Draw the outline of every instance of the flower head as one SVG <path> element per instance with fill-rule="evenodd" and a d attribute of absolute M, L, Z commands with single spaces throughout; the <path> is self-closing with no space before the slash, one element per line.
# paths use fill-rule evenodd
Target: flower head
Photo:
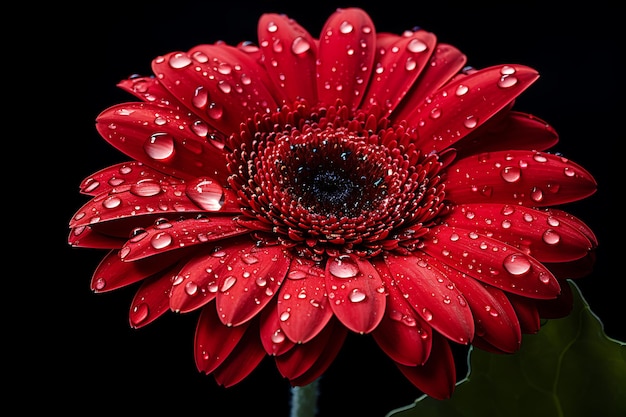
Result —
<path fill-rule="evenodd" d="M 534 69 L 513 63 L 478 69 L 466 66 L 466 56 L 452 45 L 439 42 L 435 35 L 420 28 L 400 34 L 378 33 L 366 11 L 346 7 L 329 16 L 318 38 L 283 14 L 264 14 L 258 22 L 258 42 L 201 44 L 185 52 L 172 52 L 152 60 L 153 76 L 133 76 L 118 85 L 137 99 L 105 109 L 95 120 L 99 134 L 131 159 L 95 173 L 81 183 L 81 192 L 92 197 L 71 219 L 69 241 L 72 246 L 110 250 L 93 274 L 91 288 L 99 293 L 134 284 L 139 287 L 130 307 L 130 326 L 144 327 L 168 311 L 200 312 L 195 335 L 195 362 L 200 371 L 213 375 L 219 384 L 230 386 L 242 381 L 268 355 L 274 358 L 279 372 L 294 385 L 308 385 L 329 367 L 350 331 L 372 338 L 407 378 L 423 392 L 439 399 L 451 396 L 456 379 L 451 343 L 468 344 L 494 352 L 516 352 L 523 333 L 538 332 L 541 318 L 566 316 L 572 303 L 565 280 L 589 273 L 598 241 L 586 224 L 557 206 L 586 198 L 596 191 L 596 181 L 581 165 L 548 151 L 559 140 L 554 128 L 537 117 L 513 110 L 514 100 L 539 77 Z"/>

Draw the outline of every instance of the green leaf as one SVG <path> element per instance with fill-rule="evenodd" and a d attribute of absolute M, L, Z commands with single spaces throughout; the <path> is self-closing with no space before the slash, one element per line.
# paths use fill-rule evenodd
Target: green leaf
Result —
<path fill-rule="evenodd" d="M 459 382 L 451 398 L 443 401 L 424 396 L 416 400 L 415 404 L 390 412 L 386 417 L 502 417 L 590 417 L 626 417 L 626 344 L 606 336 L 601 322 L 590 309 L 577 286 L 570 281 L 574 294 L 574 305 L 572 313 L 565 318 L 548 320 L 537 334 L 524 335 L 520 351 L 513 354 L 494 354 L 471 348 L 468 355 L 469 370 L 465 379 Z"/>

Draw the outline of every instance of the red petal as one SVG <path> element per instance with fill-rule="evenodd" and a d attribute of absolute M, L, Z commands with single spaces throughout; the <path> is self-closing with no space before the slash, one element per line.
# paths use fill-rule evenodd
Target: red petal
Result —
<path fill-rule="evenodd" d="M 121 258 L 125 261 L 132 261 L 152 256 L 172 250 L 191 247 L 231 237 L 249 233 L 248 229 L 239 226 L 233 218 L 221 216 L 212 216 L 198 219 L 184 219 L 176 221 L 161 221 L 151 227 L 146 228 L 136 233 L 124 246 L 121 250 Z"/>
<path fill-rule="evenodd" d="M 447 197 L 453 201 L 469 203 L 507 203 L 538 207 L 542 207 L 567 203 L 583 199 L 593 194 L 596 190 L 597 185 L 593 177 L 582 167 L 560 156 L 546 153 L 523 150 L 512 150 L 487 153 L 458 160 L 447 169 L 446 188 Z"/>
<path fill-rule="evenodd" d="M 273 13 L 269 13 L 261 16 L 258 23 L 258 37 L 262 52 L 264 56 L 265 67 L 278 91 L 282 92 L 285 98 L 291 101 L 297 98 L 303 98 L 311 104 L 317 103 L 316 79 L 316 65 L 317 47 L 316 40 L 303 28 L 296 22 L 284 15 Z"/>
<path fill-rule="evenodd" d="M 378 41 L 374 74 L 368 86 L 362 106 L 367 110 L 373 105 L 377 105 L 389 114 L 405 96 L 428 63 L 435 49 L 436 41 L 436 35 L 422 30 L 418 30 L 407 35 L 395 37 L 393 44 L 387 39 L 382 47 Z"/>
<path fill-rule="evenodd" d="M 155 103 L 156 104 L 174 109 L 181 110 L 182 104 L 172 95 L 165 88 L 154 76 L 144 77 L 133 76 L 129 78 L 121 81 L 116 85 L 123 90 L 131 94 L 145 102 Z"/>
<path fill-rule="evenodd" d="M 433 263 L 443 270 L 461 292 L 469 305 L 473 315 L 476 328 L 475 336 L 484 339 L 504 352 L 514 352 L 518 350 L 522 339 L 520 326 L 514 309 L 504 293 L 500 290 L 483 284 L 468 277 L 464 274 L 440 263 L 436 259 L 429 258 L 429 262 Z"/>
<path fill-rule="evenodd" d="M 304 386 L 310 384 L 321 376 L 328 368 L 337 356 L 343 345 L 348 333 L 347 329 L 336 322 L 336 320 L 334 320 L 329 323 L 328 329 L 329 327 L 331 332 L 329 339 L 331 341 L 323 350 L 315 362 L 303 373 L 299 376 L 290 380 L 291 386 Z"/>
<path fill-rule="evenodd" d="M 505 117 L 497 120 L 491 120 L 458 142 L 455 146 L 458 151 L 459 158 L 481 153 L 513 149 L 537 150 L 542 151 L 550 148 L 558 143 L 559 137 L 555 129 L 544 121 L 530 114 L 508 111 Z"/>
<path fill-rule="evenodd" d="M 426 322 L 441 334 L 459 343 L 466 344 L 470 342 L 474 333 L 474 324 L 472 314 L 463 296 L 450 280 L 440 271 L 428 263 L 427 259 L 412 255 L 406 256 L 388 255 L 384 259 L 394 280 L 402 294 L 406 297 L 407 301 Z"/>
<path fill-rule="evenodd" d="M 95 231 L 90 226 L 80 226 L 75 228 L 71 229 L 68 239 L 69 244 L 75 247 L 89 248 L 106 249 L 120 249 L 125 242 L 125 239 L 116 238 L 116 237 L 107 236 Z"/>
<path fill-rule="evenodd" d="M 424 365 L 418 366 L 408 366 L 397 363 L 396 364 L 399 369 L 408 380 L 424 393 L 436 399 L 443 400 L 451 397 L 456 383 L 456 370 L 452 351 L 446 339 L 436 333 L 433 333 L 433 346 L 430 357 Z"/>
<path fill-rule="evenodd" d="M 178 218 L 185 214 L 191 215 L 199 213 L 204 214 L 208 211 L 215 213 L 239 213 L 240 209 L 233 191 L 219 187 L 220 193 L 214 184 L 208 192 L 202 193 L 198 191 L 199 186 L 196 181 L 186 184 L 173 184 L 159 183 L 148 180 L 137 184 L 129 184 L 115 188 L 109 193 L 100 195 L 92 199 L 78 210 L 70 222 L 71 228 L 89 225 L 95 228 L 98 223 L 123 220 L 118 227 L 126 226 L 127 230 L 122 230 L 127 238 L 132 227 L 146 227 L 157 219 L 168 216 Z M 113 225 L 107 224 L 106 230 L 110 235 L 115 230 Z"/>
<path fill-rule="evenodd" d="M 282 328 L 278 313 L 276 307 L 276 303 L 270 302 L 268 306 L 261 312 L 260 321 L 260 338 L 265 350 L 268 355 L 276 356 L 284 354 L 296 344 L 288 338 Z"/>
<path fill-rule="evenodd" d="M 385 294 L 383 282 L 378 272 L 369 261 L 353 255 L 344 255 L 327 260 L 325 272 L 326 287 L 331 308 L 337 318 L 349 329 L 358 333 L 368 333 L 375 329 L 382 319 L 385 308 Z"/>
<path fill-rule="evenodd" d="M 447 82 L 464 67 L 467 61 L 467 57 L 459 50 L 451 45 L 439 43 L 436 47 L 430 61 L 409 93 L 400 104 L 400 106 L 392 113 L 394 120 L 400 121 L 404 119 L 429 96 Z"/>
<path fill-rule="evenodd" d="M 213 246 L 212 249 L 207 248 L 206 250 L 199 253 L 182 267 L 173 281 L 170 297 L 170 308 L 174 311 L 183 313 L 192 311 L 214 299 L 217 293 L 219 272 L 225 269 L 223 251 L 217 247 Z"/>
<path fill-rule="evenodd" d="M 140 287 L 136 293 L 130 307 L 129 318 L 130 326 L 134 328 L 144 327 L 169 310 L 169 297 L 173 279 L 178 269 L 176 268 L 170 268 L 162 272 L 143 281 Z"/>
<path fill-rule="evenodd" d="M 241 340 L 235 348 L 221 364 L 213 371 L 213 375 L 218 384 L 228 388 L 240 382 L 252 372 L 260 363 L 266 354 L 258 338 L 258 325 L 251 325 L 247 330 Z"/>
<path fill-rule="evenodd" d="M 541 325 L 540 318 L 536 305 L 536 300 L 531 300 L 527 298 L 518 296 L 514 294 L 509 294 L 508 297 L 516 313 L 523 333 L 537 333 L 540 329 Z M 542 300 L 546 302 L 555 300 Z"/>
<path fill-rule="evenodd" d="M 320 333 L 309 342 L 302 344 L 296 344 L 293 348 L 281 355 L 275 357 L 277 367 L 282 376 L 290 380 L 293 380 L 301 376 L 311 368 L 331 345 L 335 345 L 335 341 L 332 337 L 335 333 L 335 327 L 340 327 L 335 325 L 335 321 L 331 321 Z M 337 344 L 344 343 L 342 338 Z"/>
<path fill-rule="evenodd" d="M 219 131 L 227 135 L 239 130 L 239 125 L 257 112 L 264 113 L 268 110 L 278 107 L 271 94 L 264 86 L 262 81 L 254 78 L 254 72 L 247 73 L 244 58 L 249 58 L 235 49 L 228 49 L 221 44 L 199 46 L 187 52 L 173 52 L 153 60 L 152 69 L 163 85 L 193 112 Z M 241 61 L 234 59 L 233 53 L 240 54 Z"/>
<path fill-rule="evenodd" d="M 467 76 L 459 77 L 439 89 L 412 112 L 407 118 L 411 125 L 416 125 L 419 138 L 417 144 L 426 155 L 432 151 L 440 151 L 450 146 L 470 133 L 511 102 L 537 79 L 538 75 L 536 71 L 524 66 L 501 65 L 480 70 Z"/>
<path fill-rule="evenodd" d="M 111 107 L 99 114 L 96 120 L 96 128 L 103 138 L 116 148 L 131 158 L 177 178 L 187 179 L 206 175 L 225 180 L 229 174 L 226 165 L 226 161 L 223 151 L 206 139 L 211 129 L 195 117 L 150 103 L 123 103 Z"/>
<path fill-rule="evenodd" d="M 537 260 L 520 252 L 518 249 L 497 240 L 463 229 L 444 226 L 437 226 L 430 231 L 430 238 L 424 238 L 422 250 L 442 263 L 483 282 L 492 285 L 505 291 L 531 298 L 555 298 L 560 291 L 559 283 L 550 272 Z"/>
<path fill-rule="evenodd" d="M 282 282 L 289 267 L 290 257 L 281 246 L 274 246 L 256 247 L 254 242 L 244 240 L 224 248 L 225 255 L 223 259 L 225 267 L 219 271 L 218 282 L 218 291 L 216 303 L 220 319 L 226 325 L 237 326 L 249 320 L 265 307 L 275 294 Z"/>
<path fill-rule="evenodd" d="M 98 293 L 111 291 L 132 284 L 164 270 L 176 262 L 181 258 L 181 254 L 172 252 L 163 256 L 158 256 L 134 262 L 123 262 L 119 256 L 119 251 L 115 250 L 110 252 L 105 256 L 96 269 L 92 277 L 91 284 L 91 289 Z"/>
<path fill-rule="evenodd" d="M 202 309 L 196 328 L 194 346 L 194 356 L 196 365 L 198 370 L 207 374 L 211 373 L 224 362 L 242 338 L 248 326 L 248 323 L 232 327 L 226 326 L 219 320 L 215 310 L 215 306 L 211 303 Z"/>
<path fill-rule="evenodd" d="M 457 206 L 445 221 L 447 225 L 461 227 L 509 244 L 518 248 L 532 256 L 540 262 L 559 262 L 575 260 L 585 256 L 592 247 L 592 243 L 588 239 L 581 231 L 571 226 L 567 219 L 561 219 L 558 214 L 545 211 L 541 211 L 522 206 L 484 203 L 486 204 L 469 204 Z"/>
<path fill-rule="evenodd" d="M 178 183 L 182 180 L 167 175 L 137 161 L 132 161 L 121 163 L 107 167 L 91 175 L 82 181 L 80 185 L 80 193 L 95 196 L 101 194 L 108 193 L 120 186 L 126 186 L 130 184 L 138 184 L 146 181 L 172 183 Z"/>
<path fill-rule="evenodd" d="M 400 291 L 392 280 L 388 267 L 383 261 L 373 261 L 374 265 L 385 281 L 392 284 L 387 285 L 388 294 L 385 315 L 380 324 L 372 333 L 374 339 L 382 350 L 394 361 L 408 366 L 423 365 L 430 354 L 432 343 L 432 329 L 415 311 L 402 295 Z"/>
<path fill-rule="evenodd" d="M 337 99 L 341 99 L 350 110 L 356 109 L 361 101 L 368 81 L 372 72 L 376 49 L 376 36 L 375 27 L 369 15 L 359 8 L 339 9 L 328 18 L 321 32 L 319 43 L 317 66 L 317 90 L 320 101 L 327 105 L 335 104 Z"/>
<path fill-rule="evenodd" d="M 280 321 L 280 326 L 285 335 L 292 341 L 299 343 L 306 343 L 319 333 L 333 315 L 326 292 L 324 270 L 312 261 L 295 257 L 291 262 L 286 278 L 281 286 L 277 304 L 277 314 Z"/>

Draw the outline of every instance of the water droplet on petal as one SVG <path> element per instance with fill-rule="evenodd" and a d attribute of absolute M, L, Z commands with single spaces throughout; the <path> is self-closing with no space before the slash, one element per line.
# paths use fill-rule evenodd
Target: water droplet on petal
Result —
<path fill-rule="evenodd" d="M 186 188 L 186 195 L 195 203 L 200 207 L 208 211 L 219 211 L 224 203 L 224 191 L 222 187 L 213 180 L 206 178 L 198 178 L 188 184 Z"/>
<path fill-rule="evenodd" d="M 358 289 L 353 289 L 349 295 L 349 299 L 350 301 L 355 303 L 364 301 L 366 299 L 366 295 L 362 290 Z"/>
<path fill-rule="evenodd" d="M 149 308 L 147 304 L 143 302 L 133 307 L 130 314 L 130 319 L 133 325 L 137 326 L 147 319 L 149 314 Z"/>
<path fill-rule="evenodd" d="M 516 276 L 520 276 L 525 274 L 531 270 L 531 264 L 529 260 L 525 255 L 521 254 L 511 254 L 504 259 L 503 265 L 504 269 L 512 275 Z"/>
<path fill-rule="evenodd" d="M 343 21 L 345 22 L 342 22 L 339 29 L 342 34 L 346 34 L 350 33 L 354 29 L 353 25 L 349 22 L 347 21 Z"/>
<path fill-rule="evenodd" d="M 339 278 L 351 278 L 356 276 L 359 272 L 358 266 L 354 260 L 348 256 L 340 256 L 330 260 L 329 271 L 331 274 Z"/>
<path fill-rule="evenodd" d="M 509 166 L 504 168 L 501 170 L 501 177 L 507 182 L 512 183 L 518 181 L 521 177 L 521 169 L 518 167 L 513 166 Z"/>
<path fill-rule="evenodd" d="M 186 55 L 182 53 L 178 53 L 171 55 L 168 64 L 169 62 L 170 68 L 171 67 L 175 69 L 180 69 L 192 64 L 192 60 Z"/>
<path fill-rule="evenodd" d="M 168 134 L 164 133 L 154 133 L 144 144 L 144 150 L 149 157 L 156 160 L 164 160 L 170 158 L 174 153 L 174 141 L 172 137 Z"/>
<path fill-rule="evenodd" d="M 558 244 L 561 238 L 559 234 L 555 231 L 552 229 L 547 229 L 543 234 L 542 238 L 545 243 L 551 245 L 553 245 Z"/>
<path fill-rule="evenodd" d="M 173 240 L 172 236 L 168 233 L 164 232 L 161 232 L 156 234 L 152 237 L 150 241 L 151 245 L 154 249 L 161 249 L 165 248 L 170 245 L 173 241 Z"/>

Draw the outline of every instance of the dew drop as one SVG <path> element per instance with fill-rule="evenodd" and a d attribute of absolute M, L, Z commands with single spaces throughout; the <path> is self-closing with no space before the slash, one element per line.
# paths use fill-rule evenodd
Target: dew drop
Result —
<path fill-rule="evenodd" d="M 549 245 L 554 245 L 560 242 L 561 237 L 557 232 L 552 229 L 547 229 L 543 234 L 542 238 L 545 243 Z"/>
<path fill-rule="evenodd" d="M 221 292 L 225 292 L 227 291 L 234 286 L 237 280 L 234 276 L 228 276 L 224 281 L 220 289 Z"/>
<path fill-rule="evenodd" d="M 366 299 L 366 295 L 362 290 L 358 289 L 353 289 L 349 295 L 349 297 L 348 297 L 350 301 L 356 303 L 364 301 Z"/>
<path fill-rule="evenodd" d="M 503 75 L 498 82 L 498 87 L 503 88 L 509 88 L 514 86 L 518 83 L 518 79 L 515 76 L 511 75 Z"/>
<path fill-rule="evenodd" d="M 95 284 L 94 286 L 95 290 L 99 291 L 103 290 L 106 286 L 106 281 L 105 279 L 100 277 L 101 278 L 96 279 Z"/>
<path fill-rule="evenodd" d="M 519 167 L 509 166 L 504 168 L 501 171 L 501 176 L 506 182 L 513 183 L 519 181 L 521 177 L 521 170 Z"/>
<path fill-rule="evenodd" d="M 430 321 L 433 319 L 433 315 L 431 311 L 428 309 L 427 308 L 423 308 L 422 311 L 422 316 L 426 321 Z"/>
<path fill-rule="evenodd" d="M 339 29 L 342 34 L 347 34 L 353 31 L 354 27 L 353 26 L 350 22 L 346 21 L 342 22 Z"/>
<path fill-rule="evenodd" d="M 307 274 L 303 271 L 297 270 L 293 270 L 289 272 L 287 276 L 289 279 L 293 279 L 296 280 L 305 278 Z"/>
<path fill-rule="evenodd" d="M 149 315 L 149 308 L 147 304 L 142 302 L 142 303 L 136 305 L 132 308 L 130 316 L 133 325 L 136 326 L 140 324 L 146 320 Z"/>
<path fill-rule="evenodd" d="M 149 157 L 155 160 L 164 160 L 170 158 L 174 153 L 174 141 L 172 137 L 168 134 L 164 133 L 154 133 L 144 144 L 144 150 Z"/>
<path fill-rule="evenodd" d="M 333 275 L 339 278 L 351 278 L 356 276 L 359 272 L 358 266 L 354 260 L 348 256 L 341 256 L 335 258 L 330 261 L 329 272 Z"/>
<path fill-rule="evenodd" d="M 164 232 L 161 232 L 156 234 L 151 238 L 150 242 L 151 246 L 155 249 L 162 249 L 167 247 L 172 244 L 173 240 L 172 236 L 168 233 Z"/>
<path fill-rule="evenodd" d="M 456 89 L 455 94 L 457 96 L 462 96 L 466 94 L 469 91 L 469 87 L 465 85 L 461 84 L 459 84 Z"/>
<path fill-rule="evenodd" d="M 171 67 L 175 69 L 180 69 L 186 67 L 191 64 L 192 64 L 192 60 L 189 57 L 182 53 L 178 53 L 171 55 L 168 64 L 169 62 L 170 68 Z"/>
<path fill-rule="evenodd" d="M 543 199 L 543 192 L 537 187 L 533 187 L 532 191 L 531 189 L 530 197 L 533 201 L 538 202 L 542 201 Z"/>
<path fill-rule="evenodd" d="M 120 206 L 122 201 L 119 197 L 115 196 L 109 196 L 109 197 L 105 199 L 102 203 L 103 206 L 108 209 L 112 209 Z"/>
<path fill-rule="evenodd" d="M 417 53 L 424 52 L 427 48 L 427 44 L 422 41 L 418 39 L 412 39 L 407 45 L 407 50 L 413 53 Z"/>
<path fill-rule="evenodd" d="M 188 184 L 185 191 L 187 196 L 202 209 L 209 211 L 219 211 L 224 203 L 224 191 L 222 187 L 213 180 L 206 178 L 198 178 Z"/>
<path fill-rule="evenodd" d="M 198 286 L 195 282 L 191 281 L 185 285 L 185 293 L 191 296 L 197 294 L 198 290 Z"/>
<path fill-rule="evenodd" d="M 129 191 L 133 194 L 140 197 L 150 197 L 155 196 L 162 192 L 161 186 L 156 182 L 152 180 L 147 180 L 138 183 L 131 186 Z"/>
<path fill-rule="evenodd" d="M 507 256 L 504 261 L 503 264 L 504 269 L 512 275 L 516 276 L 520 276 L 525 274 L 531 270 L 531 264 L 528 258 L 525 255 L 517 253 L 519 254 L 512 254 Z"/>
<path fill-rule="evenodd" d="M 279 318 L 280 320 L 280 321 L 284 322 L 288 320 L 290 316 L 290 313 L 288 311 L 284 311 L 286 312 L 281 313 Z"/>
<path fill-rule="evenodd" d="M 463 123 L 466 128 L 471 129 L 472 129 L 476 127 L 478 123 L 478 118 L 472 115 L 468 116 L 467 116 Z"/>
<path fill-rule="evenodd" d="M 194 94 L 191 101 L 193 106 L 199 109 L 201 109 L 205 108 L 208 102 L 208 92 L 203 88 L 205 87 L 199 86 L 194 92 Z"/>
<path fill-rule="evenodd" d="M 223 106 L 217 103 L 213 102 L 207 107 L 207 115 L 214 120 L 218 120 L 222 118 L 223 116 L 224 111 Z"/>
<path fill-rule="evenodd" d="M 291 47 L 291 51 L 296 55 L 300 55 L 304 54 L 310 50 L 311 46 L 309 42 L 304 38 L 300 36 L 297 36 L 293 41 Z"/>
<path fill-rule="evenodd" d="M 281 329 L 278 329 L 272 334 L 271 339 L 272 343 L 277 344 L 284 342 L 285 338 L 285 336 Z"/>

